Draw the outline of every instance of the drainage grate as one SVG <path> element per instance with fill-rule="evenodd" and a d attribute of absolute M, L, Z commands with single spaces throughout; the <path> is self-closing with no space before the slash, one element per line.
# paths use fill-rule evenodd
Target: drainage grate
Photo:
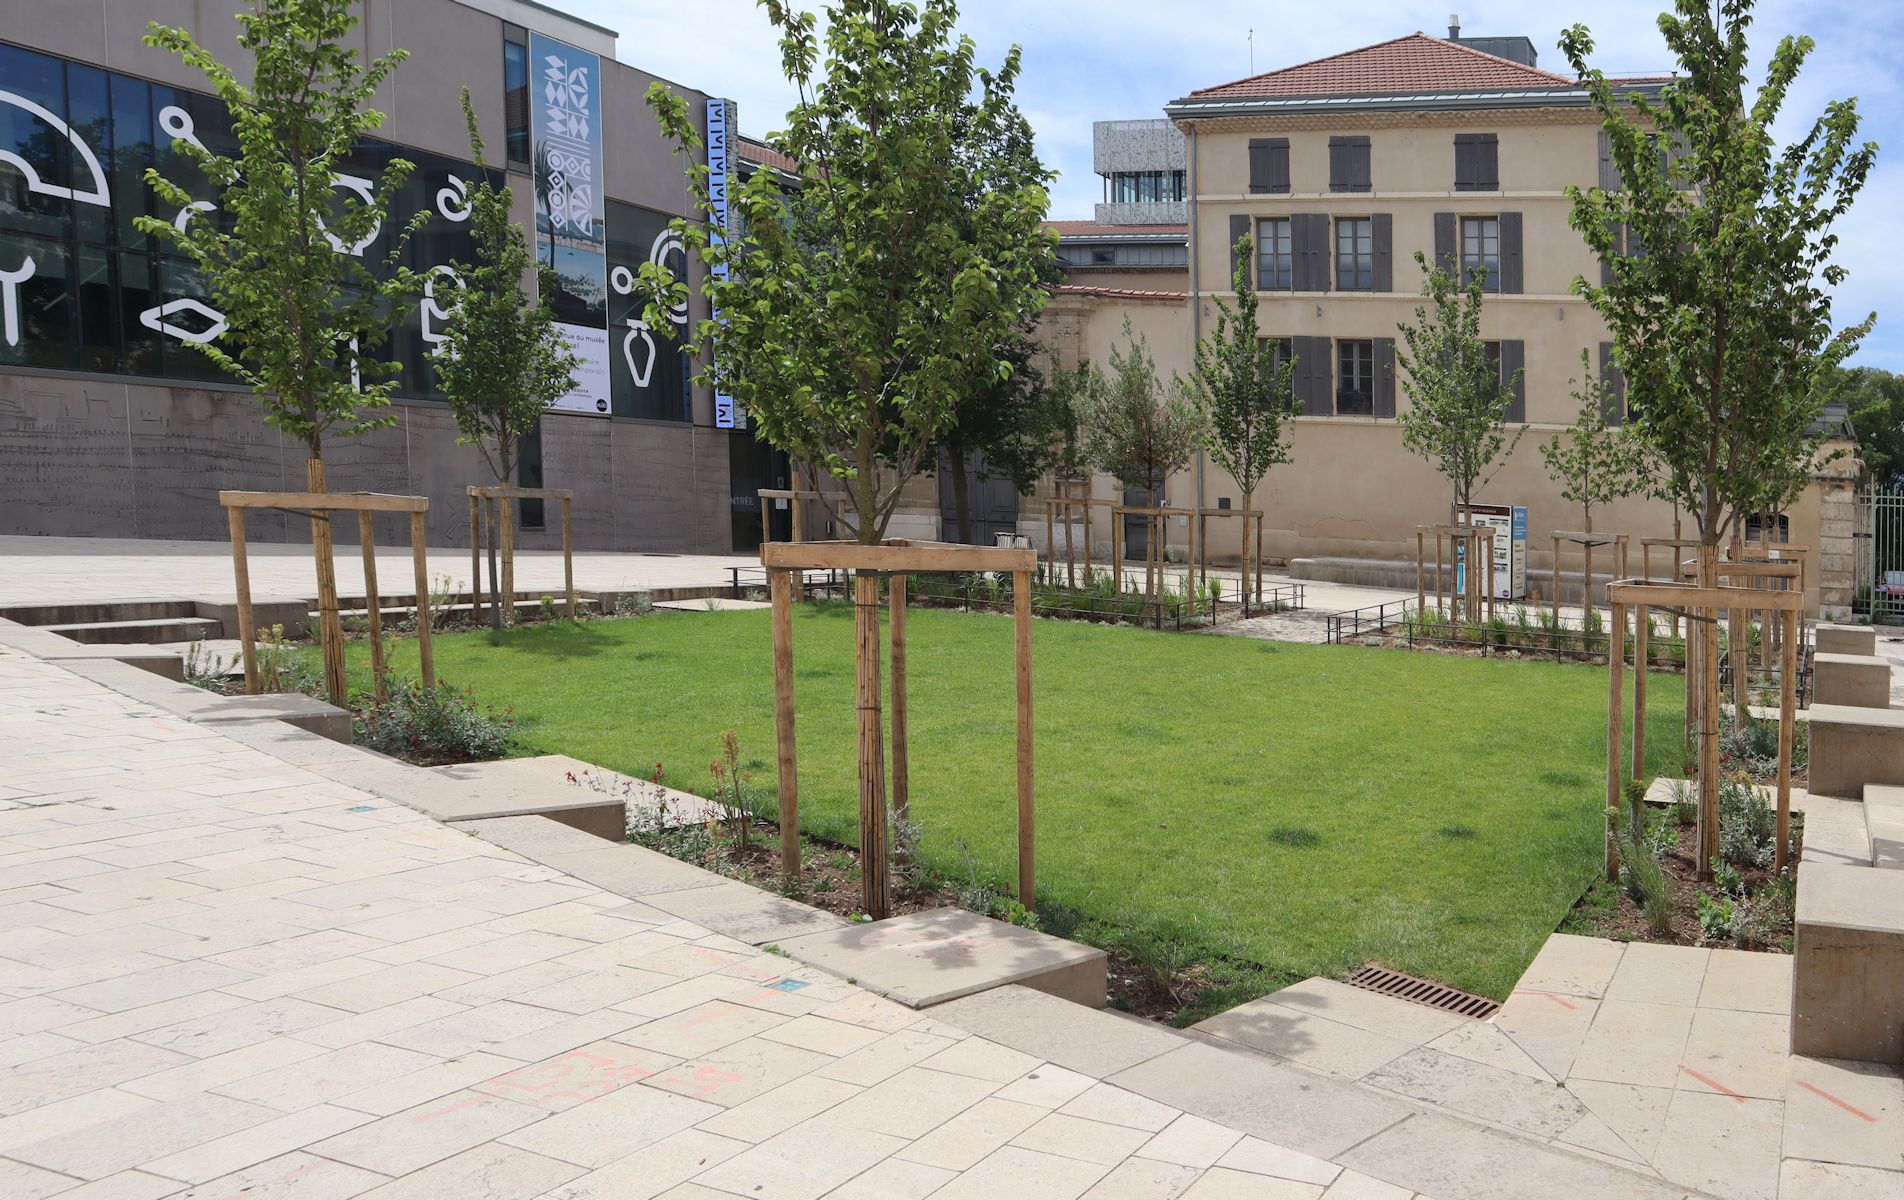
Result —
<path fill-rule="evenodd" d="M 1492 1016 L 1500 1007 L 1498 1002 L 1374 965 L 1365 965 L 1346 980 L 1350 985 L 1475 1019 L 1485 1019 Z"/>

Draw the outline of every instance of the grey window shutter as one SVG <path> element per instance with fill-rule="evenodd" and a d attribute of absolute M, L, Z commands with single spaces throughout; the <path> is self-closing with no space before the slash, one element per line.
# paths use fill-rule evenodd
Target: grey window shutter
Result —
<path fill-rule="evenodd" d="M 1373 362 L 1374 378 L 1373 415 L 1378 418 L 1396 416 L 1395 338 L 1375 338 L 1373 342 Z"/>
<path fill-rule="evenodd" d="M 1291 221 L 1293 251 L 1292 290 L 1326 292 L 1330 289 L 1329 252 L 1329 217 L 1325 214 L 1295 214 Z"/>
<path fill-rule="evenodd" d="M 1434 237 L 1434 265 L 1453 273 L 1458 272 L 1459 266 L 1456 232 L 1456 214 L 1449 212 L 1436 212 L 1433 219 Z"/>
<path fill-rule="evenodd" d="M 1354 167 L 1353 186 L 1354 190 L 1362 192 L 1372 191 L 1372 153 L 1370 139 L 1366 137 L 1355 138 L 1355 145 L 1351 152 Z"/>
<path fill-rule="evenodd" d="M 1501 212 L 1498 217 L 1500 274 L 1499 287 L 1503 294 L 1519 294 L 1523 292 L 1523 227 L 1522 212 Z"/>
<path fill-rule="evenodd" d="M 1370 158 L 1370 139 L 1366 136 L 1338 136 L 1330 138 L 1329 146 L 1330 168 L 1330 191 L 1335 192 L 1366 192 L 1372 189 Z"/>
<path fill-rule="evenodd" d="M 1332 376 L 1330 359 L 1331 339 L 1314 336 L 1298 339 L 1299 351 L 1306 366 L 1304 378 L 1306 386 L 1303 409 L 1305 415 L 1328 416 L 1334 412 L 1330 392 Z"/>
<path fill-rule="evenodd" d="M 1474 148 L 1476 183 L 1476 190 L 1492 191 L 1499 189 L 1498 152 L 1498 140 L 1495 134 L 1477 134 Z"/>
<path fill-rule="evenodd" d="M 1500 344 L 1500 366 L 1503 379 L 1511 383 L 1513 398 L 1507 410 L 1505 421 L 1512 423 L 1522 423 L 1526 422 L 1525 343 L 1521 340 L 1503 340 Z"/>
<path fill-rule="evenodd" d="M 1262 138 L 1251 138 L 1248 144 L 1249 188 L 1250 193 L 1266 193 L 1271 191 L 1271 164 L 1270 139 Z"/>
<path fill-rule="evenodd" d="M 1603 129 L 1598 136 L 1598 186 L 1605 191 L 1615 191 L 1622 190 L 1622 180 L 1612 157 L 1609 135 Z"/>
<path fill-rule="evenodd" d="M 1285 138 L 1269 139 L 1269 190 L 1273 193 L 1289 193 L 1291 189 L 1289 154 L 1289 141 Z"/>
<path fill-rule="evenodd" d="M 1250 232 L 1251 218 L 1246 214 L 1232 214 L 1229 218 L 1229 230 L 1230 264 L 1229 277 L 1232 282 L 1240 266 L 1247 274 L 1249 266 L 1237 253 L 1235 247 L 1239 239 Z"/>
<path fill-rule="evenodd" d="M 1626 391 L 1623 374 L 1614 359 L 1614 346 L 1612 342 L 1602 341 L 1599 345 L 1599 357 L 1601 377 L 1608 390 L 1603 394 L 1602 407 L 1602 418 L 1608 425 L 1619 425 L 1623 423 Z"/>
<path fill-rule="evenodd" d="M 1477 173 L 1476 157 L 1474 151 L 1473 135 L 1465 134 L 1456 134 L 1454 141 L 1454 189 L 1460 191 L 1475 190 Z"/>
<path fill-rule="evenodd" d="M 1371 214 L 1372 250 L 1372 290 L 1378 293 L 1394 291 L 1393 281 L 1392 214 L 1386 213 Z"/>
<path fill-rule="evenodd" d="M 1332 192 L 1349 190 L 1349 174 L 1347 140 L 1341 137 L 1331 137 L 1329 144 L 1329 187 Z"/>

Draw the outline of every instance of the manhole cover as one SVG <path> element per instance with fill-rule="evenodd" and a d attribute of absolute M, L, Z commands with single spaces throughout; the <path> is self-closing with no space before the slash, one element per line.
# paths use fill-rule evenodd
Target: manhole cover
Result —
<path fill-rule="evenodd" d="M 1371 964 L 1359 969 L 1346 980 L 1350 985 L 1475 1019 L 1485 1019 L 1492 1016 L 1500 1007 L 1499 1002 Z"/>

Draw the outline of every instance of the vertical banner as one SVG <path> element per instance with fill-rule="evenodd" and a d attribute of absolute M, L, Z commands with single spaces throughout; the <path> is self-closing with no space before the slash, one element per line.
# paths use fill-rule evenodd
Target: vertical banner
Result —
<path fill-rule="evenodd" d="M 611 409 L 611 353 L 607 324 L 606 232 L 600 88 L 601 68 L 599 56 L 531 31 L 529 45 L 532 74 L 532 117 L 533 173 L 539 258 L 556 274 L 551 308 L 581 361 L 574 390 L 554 406 L 562 410 L 607 415 Z"/>
<path fill-rule="evenodd" d="M 729 193 L 730 159 L 730 141 L 733 111 L 732 100 L 710 97 L 706 102 L 706 145 L 711 223 L 710 240 L 717 245 L 725 243 L 730 227 Z M 719 428 L 745 428 L 745 417 L 731 397 L 717 383 L 714 393 L 715 426 Z M 716 262 L 709 271 L 713 278 L 724 281 L 730 276 L 725 262 Z M 721 313 L 716 309 L 711 312 L 711 319 L 718 321 Z"/>

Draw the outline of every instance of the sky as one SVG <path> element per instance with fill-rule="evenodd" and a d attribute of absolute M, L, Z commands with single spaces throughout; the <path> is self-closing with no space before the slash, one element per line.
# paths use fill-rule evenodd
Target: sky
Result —
<path fill-rule="evenodd" d="M 1050 214 L 1055 218 L 1090 218 L 1102 190 L 1091 164 L 1092 121 L 1161 116 L 1162 105 L 1195 89 L 1418 31 L 1445 36 L 1451 5 L 1467 36 L 1525 35 L 1535 43 L 1540 67 L 1569 74 L 1558 47 L 1560 31 L 1577 20 L 1589 25 L 1597 47 L 1592 62 L 1609 73 L 1666 73 L 1673 65 L 1655 21 L 1666 0 L 1605 0 L 1548 7 L 1512 0 L 1415 0 L 1336 0 L 1324 7 L 1287 0 L 1175 0 L 964 0 L 959 26 L 977 43 L 979 63 L 996 65 L 1013 43 L 1024 51 L 1018 102 L 1035 129 L 1042 159 L 1059 173 Z M 1899 0 L 1761 0 L 1751 34 L 1755 80 L 1781 36 L 1809 33 L 1817 42 L 1774 130 L 1786 141 L 1800 136 L 1831 100 L 1855 96 L 1862 119 L 1860 138 L 1879 142 L 1878 167 L 1841 223 L 1838 259 L 1851 273 L 1834 298 L 1834 319 L 1843 326 L 1876 311 L 1879 323 L 1851 361 L 1904 373 L 1904 3 Z M 668 79 L 737 101 L 742 130 L 756 136 L 778 127 L 794 96 L 781 74 L 773 31 L 754 0 L 695 0 L 687 5 L 651 0 L 544 0 L 554 6 L 619 32 L 619 58 Z M 1302 19 L 1326 11 L 1328 22 Z"/>

